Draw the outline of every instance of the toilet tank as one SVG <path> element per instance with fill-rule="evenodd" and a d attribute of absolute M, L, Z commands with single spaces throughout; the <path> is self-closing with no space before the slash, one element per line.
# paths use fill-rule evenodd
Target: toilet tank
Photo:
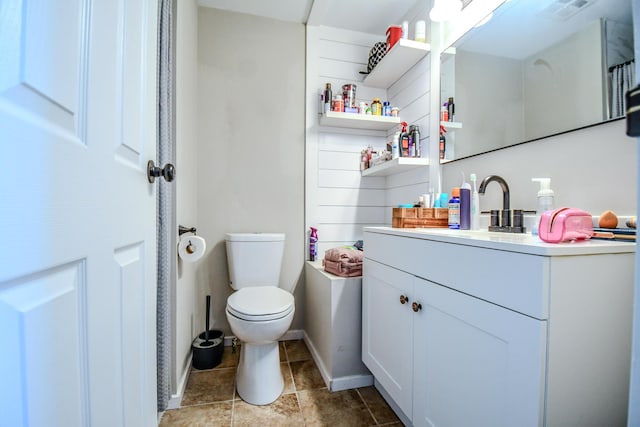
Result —
<path fill-rule="evenodd" d="M 230 282 L 231 287 L 236 290 L 244 287 L 261 286 L 279 286 L 279 281 L 285 241 L 285 234 L 281 233 L 227 233 L 225 239 Z"/>

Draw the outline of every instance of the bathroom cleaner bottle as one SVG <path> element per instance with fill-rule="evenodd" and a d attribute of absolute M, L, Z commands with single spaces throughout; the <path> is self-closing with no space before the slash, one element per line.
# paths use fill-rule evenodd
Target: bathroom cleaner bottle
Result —
<path fill-rule="evenodd" d="M 460 229 L 460 188 L 456 187 L 452 189 L 452 196 L 449 201 L 448 208 L 448 225 L 450 229 Z"/>
<path fill-rule="evenodd" d="M 554 192 L 550 188 L 550 178 L 532 178 L 532 181 L 540 182 L 540 187 L 539 191 L 537 195 L 537 205 L 535 221 L 532 231 L 532 235 L 538 235 L 538 229 L 541 217 L 544 212 L 554 209 Z"/>
<path fill-rule="evenodd" d="M 318 240 L 317 229 L 313 227 L 310 227 L 311 231 L 309 239 L 309 260 L 312 261 L 316 261 L 317 259 L 317 244 Z"/>
<path fill-rule="evenodd" d="M 477 179 L 476 174 L 470 174 L 470 179 L 473 184 L 473 190 L 471 198 L 471 230 L 480 230 L 480 216 L 479 199 L 479 195 L 476 184 Z"/>
<path fill-rule="evenodd" d="M 460 189 L 460 229 L 465 230 L 469 230 L 471 225 L 471 188 L 470 184 L 466 182 L 464 172 L 461 172 L 462 176 L 462 183 Z"/>

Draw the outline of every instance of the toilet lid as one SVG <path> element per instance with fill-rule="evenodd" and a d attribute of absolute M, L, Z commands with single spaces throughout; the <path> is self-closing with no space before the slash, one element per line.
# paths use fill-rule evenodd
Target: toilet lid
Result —
<path fill-rule="evenodd" d="M 267 286 L 253 287 L 243 288 L 230 295 L 227 301 L 227 308 L 230 313 L 237 317 L 247 320 L 265 321 L 277 319 L 285 316 L 291 312 L 294 308 L 294 299 L 292 294 L 277 287 Z"/>

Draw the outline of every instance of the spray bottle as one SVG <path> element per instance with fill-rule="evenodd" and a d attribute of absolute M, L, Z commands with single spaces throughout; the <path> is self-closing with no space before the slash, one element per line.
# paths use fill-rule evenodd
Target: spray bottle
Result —
<path fill-rule="evenodd" d="M 446 145 L 446 141 L 445 134 L 447 131 L 444 126 L 440 126 L 439 148 L 439 157 L 440 161 L 445 159 Z"/>
<path fill-rule="evenodd" d="M 313 227 L 310 227 L 311 231 L 309 239 L 309 260 L 312 261 L 316 261 L 317 259 L 317 244 L 318 240 L 317 229 Z"/>
<path fill-rule="evenodd" d="M 401 124 L 402 130 L 399 139 L 400 137 L 400 143 L 399 147 L 400 151 L 400 157 L 409 157 L 409 134 L 407 131 L 407 123 L 405 122 L 401 122 Z"/>
<path fill-rule="evenodd" d="M 471 200 L 471 230 L 480 230 L 480 216 L 479 199 L 479 195 L 476 184 L 477 178 L 475 173 L 470 174 L 470 179 L 473 184 L 473 190 Z"/>
<path fill-rule="evenodd" d="M 550 188 L 550 178 L 532 178 L 532 181 L 539 182 L 541 186 L 537 195 L 538 202 L 537 206 L 535 222 L 532 231 L 532 235 L 537 235 L 541 216 L 546 211 L 554 209 L 554 192 Z"/>

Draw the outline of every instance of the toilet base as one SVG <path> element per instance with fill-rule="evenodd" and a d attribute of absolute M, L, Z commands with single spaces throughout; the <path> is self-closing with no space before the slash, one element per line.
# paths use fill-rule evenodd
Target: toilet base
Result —
<path fill-rule="evenodd" d="M 241 398 L 248 403 L 255 405 L 266 405 L 275 401 L 281 394 L 284 388 L 284 382 L 280 366 L 279 349 L 279 345 L 277 341 L 258 344 L 244 343 L 242 344 L 239 362 L 236 377 L 236 389 Z"/>

